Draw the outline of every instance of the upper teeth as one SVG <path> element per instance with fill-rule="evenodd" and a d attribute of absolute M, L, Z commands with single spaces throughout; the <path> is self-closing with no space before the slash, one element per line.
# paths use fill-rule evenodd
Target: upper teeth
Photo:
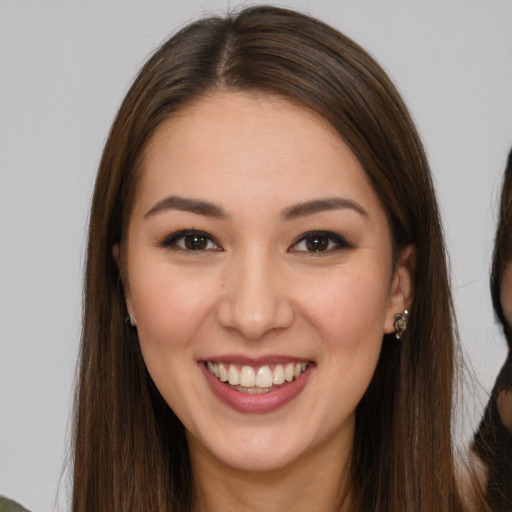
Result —
<path fill-rule="evenodd" d="M 248 366 L 242 366 L 240 369 L 235 365 L 227 363 L 219 363 L 208 361 L 207 364 L 208 370 L 223 382 L 228 382 L 230 385 L 248 388 L 258 387 L 259 388 L 269 388 L 275 385 L 282 385 L 285 381 L 290 382 L 299 377 L 307 369 L 307 363 L 289 363 L 285 365 L 279 364 L 275 365 L 274 370 L 268 365 L 255 368 Z"/>

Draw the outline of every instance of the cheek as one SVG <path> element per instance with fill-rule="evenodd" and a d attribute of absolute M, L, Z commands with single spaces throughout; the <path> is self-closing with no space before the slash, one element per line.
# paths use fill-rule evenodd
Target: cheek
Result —
<path fill-rule="evenodd" d="M 322 285 L 316 288 L 307 302 L 302 304 L 302 310 L 307 317 L 308 324 L 314 328 L 313 335 L 321 346 L 316 352 L 319 369 L 318 378 L 325 392 L 322 398 L 318 398 L 313 409 L 329 419 L 325 421 L 325 429 L 337 429 L 352 415 L 367 389 L 374 374 L 381 350 L 387 308 L 389 285 L 386 274 L 363 272 L 341 273 L 340 277 L 324 281 Z"/>
<path fill-rule="evenodd" d="M 182 418 L 187 417 L 193 380 L 197 370 L 194 354 L 194 341 L 197 333 L 208 316 L 213 299 L 210 292 L 215 289 L 214 285 L 208 287 L 208 281 L 202 280 L 200 285 L 194 278 L 187 279 L 176 269 L 169 270 L 167 265 L 151 265 L 151 270 L 146 270 L 138 276 L 135 271 L 129 276 L 133 307 L 137 321 L 137 329 L 141 351 L 147 368 L 156 386 L 169 406 Z M 192 402 L 197 402 L 200 397 L 192 395 Z"/>
<path fill-rule="evenodd" d="M 322 333 L 322 337 L 332 349 L 352 351 L 363 350 L 366 343 L 380 345 L 384 331 L 388 300 L 389 284 L 382 274 L 363 269 L 359 272 L 340 273 L 340 276 L 324 280 L 322 284 L 317 285 L 302 304 L 302 309 L 308 317 L 311 323 Z"/>
<path fill-rule="evenodd" d="M 137 321 L 137 326 L 142 347 L 150 343 L 155 350 L 166 350 L 186 345 L 209 312 L 213 299 L 212 295 L 213 285 L 209 286 L 209 282 L 203 279 L 197 280 L 190 276 L 184 276 L 180 270 L 170 269 L 154 265 L 150 271 L 146 270 L 143 275 L 132 274 L 130 280 L 133 307 Z"/>
<path fill-rule="evenodd" d="M 508 325 L 512 327 L 512 263 L 508 263 L 505 269 L 502 280 L 501 287 L 501 295 L 500 297 L 503 311 Z"/>

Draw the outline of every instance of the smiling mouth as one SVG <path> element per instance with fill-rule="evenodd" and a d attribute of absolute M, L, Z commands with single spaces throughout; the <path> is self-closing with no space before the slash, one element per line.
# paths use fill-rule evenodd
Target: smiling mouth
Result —
<path fill-rule="evenodd" d="M 259 366 L 261 367 L 243 366 L 226 363 L 220 363 L 207 361 L 206 365 L 209 372 L 222 382 L 231 388 L 242 393 L 253 394 L 258 394 L 267 393 L 278 389 L 285 384 L 290 383 L 299 378 L 306 370 L 310 363 L 301 362 Z"/>

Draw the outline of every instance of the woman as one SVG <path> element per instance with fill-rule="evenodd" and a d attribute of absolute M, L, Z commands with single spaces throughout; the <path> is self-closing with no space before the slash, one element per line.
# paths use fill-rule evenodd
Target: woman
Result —
<path fill-rule="evenodd" d="M 85 282 L 85 310 L 75 428 L 74 510 L 290 510 L 455 511 L 464 509 L 455 481 L 450 430 L 455 343 L 444 250 L 437 205 L 423 148 L 406 108 L 386 74 L 365 51 L 337 31 L 307 16 L 271 7 L 255 7 L 225 18 L 210 18 L 191 24 L 165 43 L 144 66 L 120 108 L 103 153 L 93 198 Z"/>
<path fill-rule="evenodd" d="M 475 437 L 473 448 L 485 465 L 485 477 L 488 499 L 493 511 L 504 512 L 512 510 L 512 238 L 511 234 L 512 224 L 512 150 L 509 154 L 504 176 L 498 224 L 495 243 L 491 276 L 491 294 L 495 313 L 504 331 L 508 346 L 508 356 L 498 376 L 483 418 Z"/>

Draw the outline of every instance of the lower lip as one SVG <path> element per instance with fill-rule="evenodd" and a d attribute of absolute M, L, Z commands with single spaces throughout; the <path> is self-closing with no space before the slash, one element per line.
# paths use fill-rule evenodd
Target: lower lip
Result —
<path fill-rule="evenodd" d="M 223 383 L 208 370 L 204 362 L 200 362 L 199 365 L 211 389 L 217 398 L 226 405 L 239 412 L 257 414 L 268 413 L 277 410 L 290 402 L 300 394 L 306 385 L 315 365 L 310 364 L 305 371 L 299 378 L 289 383 L 283 384 L 280 388 L 266 393 L 256 394 L 250 394 L 234 390 L 229 386 Z"/>

